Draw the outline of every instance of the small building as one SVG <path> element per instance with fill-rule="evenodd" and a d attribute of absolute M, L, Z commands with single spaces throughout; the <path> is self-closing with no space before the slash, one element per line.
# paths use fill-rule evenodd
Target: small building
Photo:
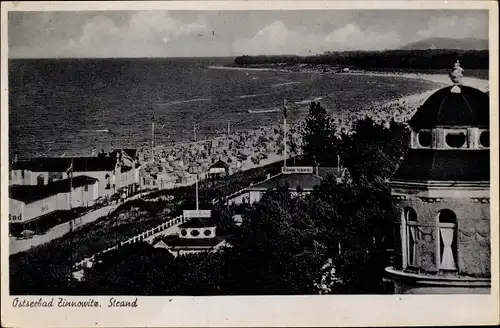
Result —
<path fill-rule="evenodd" d="M 209 219 L 202 219 L 194 218 L 178 226 L 179 232 L 175 235 L 165 236 L 153 246 L 156 248 L 164 248 L 166 249 L 175 256 L 197 253 L 208 252 L 215 252 L 222 246 L 226 245 L 224 237 L 217 236 L 216 230 L 216 223 Z"/>
<path fill-rule="evenodd" d="M 490 183 L 489 94 L 460 84 L 461 70 L 457 70 L 452 77 L 454 85 L 440 89 L 430 96 L 418 110 L 409 123 L 411 128 L 410 150 L 390 181 L 392 199 L 395 216 L 395 260 L 393 266 L 385 269 L 393 282 L 395 294 L 489 294 L 491 285 L 490 220 Z"/>
<path fill-rule="evenodd" d="M 219 179 L 230 175 L 230 166 L 226 163 L 219 159 L 218 161 L 213 164 L 209 167 L 208 172 L 209 178 L 215 179 Z"/>
<path fill-rule="evenodd" d="M 266 180 L 252 185 L 227 197 L 227 204 L 233 204 L 254 203 L 259 201 L 268 190 L 280 187 L 288 186 L 289 190 L 293 196 L 298 196 L 301 194 L 306 194 L 312 192 L 315 186 L 319 185 L 323 179 L 329 175 L 333 175 L 338 183 L 342 182 L 347 175 L 347 171 L 345 168 L 327 167 L 316 167 L 315 172 L 305 173 L 280 173 L 272 177 L 268 176 Z"/>
<path fill-rule="evenodd" d="M 98 180 L 94 178 L 86 176 L 78 176 L 72 179 L 64 179 L 45 185 L 13 185 L 9 186 L 9 224 L 24 224 L 40 218 L 55 211 L 64 210 L 68 210 L 72 208 L 92 206 L 98 197 Z"/>
<path fill-rule="evenodd" d="M 73 165 L 73 176 L 87 176 L 95 178 L 99 180 L 99 197 L 110 196 L 121 190 L 125 189 L 127 193 L 133 192 L 139 188 L 140 182 L 139 176 L 140 164 L 137 157 L 137 152 L 132 149 L 126 149 L 124 150 L 115 150 L 107 154 L 102 153 L 97 156 L 81 157 L 50 157 L 34 158 L 27 160 L 14 162 L 10 168 L 10 185 L 46 185 L 69 177 L 67 172 L 71 165 Z"/>

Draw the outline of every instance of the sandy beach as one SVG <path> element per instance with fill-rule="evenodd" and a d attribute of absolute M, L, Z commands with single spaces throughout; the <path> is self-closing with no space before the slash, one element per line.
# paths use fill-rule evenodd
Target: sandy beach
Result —
<path fill-rule="evenodd" d="M 195 166 L 199 168 L 200 178 L 204 180 L 211 165 L 219 160 L 229 164 L 231 173 L 250 169 L 267 165 L 284 159 L 283 150 L 283 126 L 274 125 L 248 131 L 241 131 L 213 139 L 205 140 L 194 143 L 182 143 L 171 145 L 160 145 L 155 148 L 155 158 L 154 162 L 149 159 L 145 165 L 143 173 L 146 177 L 146 184 L 148 188 L 169 189 L 194 183 L 194 175 L 188 173 L 190 167 Z M 388 125 L 392 119 L 397 122 L 406 122 L 429 96 L 438 89 L 452 84 L 449 77 L 443 74 L 395 73 L 356 71 L 352 71 L 340 74 L 354 75 L 389 76 L 394 77 L 425 80 L 438 84 L 439 88 L 434 89 L 421 93 L 412 94 L 386 102 L 370 104 L 347 113 L 336 113 L 333 118 L 337 128 L 337 134 L 352 133 L 352 124 L 363 117 L 371 117 L 376 123 Z M 489 80 L 464 76 L 463 84 L 485 91 L 489 91 Z M 266 71 L 280 69 L 268 68 L 257 68 L 210 66 L 211 69 Z M 289 140 L 293 140 L 299 150 L 301 148 L 300 139 L 299 122 L 294 125 L 295 130 L 293 134 L 289 134 Z M 303 73 L 322 73 L 307 68 Z M 287 158 L 292 157 L 300 152 L 292 153 L 288 151 Z"/>

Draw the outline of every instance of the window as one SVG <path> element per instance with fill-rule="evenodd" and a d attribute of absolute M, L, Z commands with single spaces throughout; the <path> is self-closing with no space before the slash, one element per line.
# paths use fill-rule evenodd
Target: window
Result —
<path fill-rule="evenodd" d="M 204 231 L 204 235 L 206 236 L 210 236 L 212 232 L 210 231 L 212 230 L 207 229 Z"/>
<path fill-rule="evenodd" d="M 453 211 L 445 209 L 439 212 L 438 216 L 439 236 L 439 251 L 438 255 L 439 263 L 439 269 L 444 270 L 457 270 L 457 219 L 455 214 Z"/>
<path fill-rule="evenodd" d="M 446 143 L 449 147 L 456 148 L 460 148 L 464 145 L 466 141 L 466 137 L 464 133 L 462 132 L 458 133 L 448 133 L 445 138 L 446 142 Z"/>
<path fill-rule="evenodd" d="M 480 135 L 480 145 L 483 147 L 489 147 L 490 145 L 489 131 L 483 131 Z"/>
<path fill-rule="evenodd" d="M 188 235 L 187 234 L 187 231 L 184 229 L 181 230 L 181 235 L 184 236 Z"/>
<path fill-rule="evenodd" d="M 196 237 L 201 233 L 197 230 L 193 230 L 190 232 L 191 236 Z"/>
<path fill-rule="evenodd" d="M 37 185 L 42 185 L 46 184 L 44 182 L 44 177 L 42 174 L 38 176 L 37 179 Z"/>
<path fill-rule="evenodd" d="M 87 192 L 88 192 L 88 185 L 85 185 L 84 187 L 84 191 Z"/>
<path fill-rule="evenodd" d="M 432 142 L 432 135 L 430 131 L 422 131 L 418 133 L 418 141 L 421 147 L 430 147 Z"/>
<path fill-rule="evenodd" d="M 410 208 L 406 208 L 404 213 L 404 217 L 406 226 L 406 252 L 407 266 L 415 267 L 419 266 L 418 260 L 419 256 L 418 248 L 419 232 L 417 222 L 417 216 L 416 211 Z"/>

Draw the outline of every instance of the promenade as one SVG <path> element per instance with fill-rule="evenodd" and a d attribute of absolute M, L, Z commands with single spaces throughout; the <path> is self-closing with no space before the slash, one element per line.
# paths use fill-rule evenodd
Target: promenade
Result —
<path fill-rule="evenodd" d="M 70 229 L 70 222 L 68 221 L 52 228 L 42 235 L 35 235 L 30 239 L 18 239 L 15 237 L 9 237 L 9 253 L 10 255 L 25 251 L 37 246 L 39 246 L 61 237 L 68 233 Z M 80 217 L 74 220 L 74 229 L 76 230 L 96 220 L 113 212 L 121 203 L 116 204 L 112 204 L 87 213 Z M 127 201 L 136 199 L 147 194 L 147 193 L 135 195 L 127 199 Z"/>

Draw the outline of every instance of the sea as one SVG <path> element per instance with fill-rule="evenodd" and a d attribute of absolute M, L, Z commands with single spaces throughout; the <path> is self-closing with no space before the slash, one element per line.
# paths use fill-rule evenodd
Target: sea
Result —
<path fill-rule="evenodd" d="M 126 147 L 142 149 L 152 141 L 152 121 L 155 127 L 154 137 L 156 145 L 193 141 L 196 133 L 197 140 L 219 136 L 226 132 L 229 126 L 230 132 L 254 129 L 262 126 L 279 124 L 282 117 L 282 112 L 249 113 L 249 109 L 258 111 L 282 108 L 284 98 L 292 105 L 289 114 L 291 122 L 307 115 L 307 103 L 314 99 L 318 101 L 333 115 L 347 111 L 356 111 L 377 102 L 392 100 L 407 95 L 427 91 L 437 87 L 431 82 L 405 78 L 321 73 L 284 72 L 219 69 L 212 68 L 232 63 L 233 58 L 135 58 L 131 59 L 14 59 L 8 61 L 9 133 L 9 152 L 12 159 L 15 154 L 20 159 L 39 156 L 89 155 L 92 149 L 108 151 L 112 148 Z"/>

